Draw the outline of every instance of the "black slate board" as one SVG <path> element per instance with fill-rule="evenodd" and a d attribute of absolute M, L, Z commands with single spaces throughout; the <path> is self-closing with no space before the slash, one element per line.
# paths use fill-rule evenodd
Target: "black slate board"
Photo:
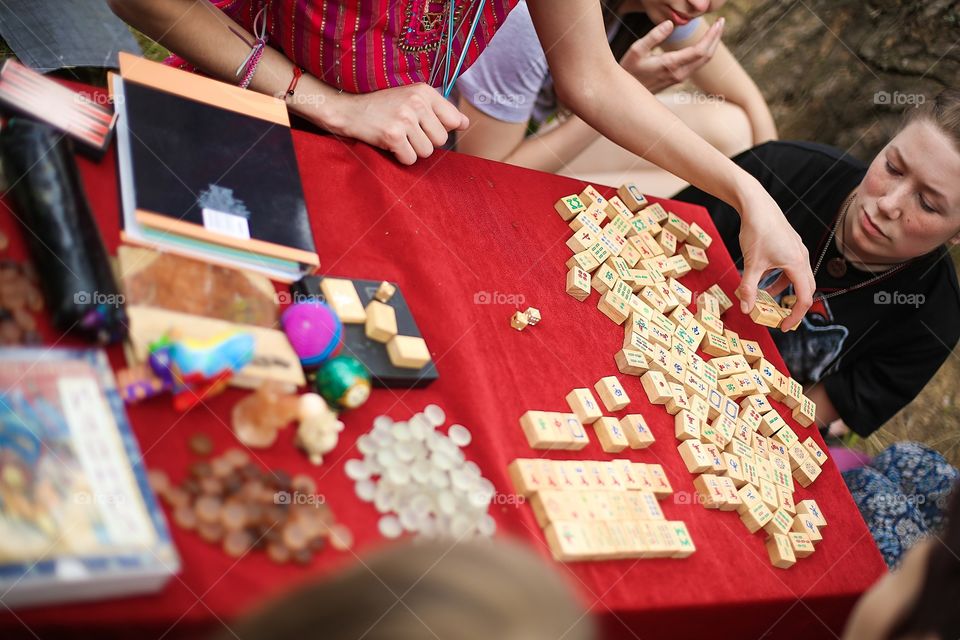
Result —
<path fill-rule="evenodd" d="M 344 346 L 340 354 L 355 356 L 370 370 L 372 386 L 382 388 L 421 388 L 427 386 L 440 376 L 432 360 L 420 370 L 399 368 L 392 365 L 387 354 L 386 345 L 366 338 L 364 324 L 344 324 Z M 395 309 L 399 335 L 422 337 L 411 311 L 397 283 L 390 283 L 398 288 L 387 304 Z M 292 300 L 303 299 L 325 300 L 319 286 L 323 276 L 308 276 L 290 285 Z M 365 308 L 372 299 L 381 281 L 342 278 L 352 281 Z"/>

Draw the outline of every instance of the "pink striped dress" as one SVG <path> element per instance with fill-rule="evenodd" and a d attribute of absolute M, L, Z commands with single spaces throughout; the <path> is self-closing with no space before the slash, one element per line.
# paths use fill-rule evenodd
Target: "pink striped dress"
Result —
<path fill-rule="evenodd" d="M 456 32 L 454 37 L 452 71 L 464 47 L 469 48 L 462 71 L 466 70 L 483 50 L 518 0 L 487 0 L 476 32 L 469 42 L 465 41 L 478 6 L 477 0 L 209 0 L 251 33 L 256 14 L 265 6 L 269 44 L 282 51 L 302 68 L 330 85 L 351 93 L 362 93 L 428 81 L 437 55 L 443 56 L 446 47 L 444 29 L 450 2 L 454 1 Z M 173 56 L 167 63 L 187 67 L 183 60 Z M 439 87 L 443 79 L 442 69 L 433 85 Z"/>

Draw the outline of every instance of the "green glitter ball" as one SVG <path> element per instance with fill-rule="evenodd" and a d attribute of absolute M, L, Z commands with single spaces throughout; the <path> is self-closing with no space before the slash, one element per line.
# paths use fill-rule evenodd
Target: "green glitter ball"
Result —
<path fill-rule="evenodd" d="M 371 386 L 369 373 L 364 365 L 355 357 L 347 355 L 340 355 L 329 360 L 322 365 L 316 373 L 315 384 L 316 390 L 331 406 L 352 409 L 362 406 L 369 398 Z"/>

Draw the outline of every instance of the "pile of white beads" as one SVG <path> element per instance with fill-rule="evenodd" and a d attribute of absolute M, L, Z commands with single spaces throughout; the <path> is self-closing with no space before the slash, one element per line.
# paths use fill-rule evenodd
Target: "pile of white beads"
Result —
<path fill-rule="evenodd" d="M 406 421 L 395 421 L 387 416 L 379 416 L 374 420 L 372 430 L 358 438 L 357 448 L 365 457 L 346 461 L 345 468 L 346 475 L 356 482 L 355 492 L 362 501 L 372 502 L 381 516 L 377 527 L 385 538 L 396 538 L 407 532 L 422 537 L 452 537 L 459 540 L 475 536 L 492 536 L 497 528 L 487 510 L 495 495 L 494 485 L 482 475 L 479 468 L 474 462 L 466 460 L 463 450 L 473 440 L 470 431 L 462 425 L 452 424 L 445 434 L 437 430 L 447 419 L 440 406 L 430 404 Z"/>

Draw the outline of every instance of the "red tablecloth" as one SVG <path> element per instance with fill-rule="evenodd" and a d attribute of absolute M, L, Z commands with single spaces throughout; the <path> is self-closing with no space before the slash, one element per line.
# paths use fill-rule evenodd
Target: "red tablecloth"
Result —
<path fill-rule="evenodd" d="M 407 391 L 377 390 L 363 408 L 343 415 L 347 428 L 329 461 L 316 469 L 292 446 L 294 428 L 287 428 L 274 448 L 256 454 L 264 464 L 313 475 L 337 516 L 355 531 L 358 552 L 380 543 L 374 508 L 356 499 L 342 466 L 355 453 L 354 441 L 381 412 L 401 420 L 434 401 L 475 433 L 467 452 L 503 494 L 513 493 L 505 467 L 514 458 L 542 455 L 528 448 L 517 420 L 526 409 L 565 410 L 564 396 L 574 387 L 591 386 L 601 377 L 617 373 L 633 401 L 628 411 L 644 411 L 658 439 L 648 450 L 623 452 L 637 462 L 661 462 L 679 496 L 692 491 L 692 479 L 677 454 L 671 417 L 660 407 L 648 408 L 639 380 L 618 374 L 612 357 L 622 340 L 622 330 L 596 310 L 597 293 L 581 304 L 564 292 L 567 226 L 553 211 L 554 201 L 584 187 L 577 181 L 455 154 L 440 153 L 407 169 L 366 145 L 293 132 L 323 273 L 399 282 L 432 351 L 441 378 L 427 389 Z M 686 521 L 698 550 L 686 560 L 650 560 L 571 564 L 562 569 L 601 619 L 608 636 L 635 637 L 824 637 L 839 632 L 854 601 L 886 568 L 832 460 L 810 490 L 798 489 L 797 499 L 815 497 L 830 523 L 815 553 L 786 572 L 770 566 L 760 535 L 749 535 L 734 513 L 719 513 L 672 498 L 661 503 L 667 518 Z M 45 637 L 59 631 L 113 632 L 119 635 L 197 637 L 197 631 L 223 624 L 300 582 L 354 560 L 353 555 L 326 550 L 309 568 L 274 565 L 259 553 L 237 562 L 191 533 L 172 528 L 184 570 L 159 595 L 30 610 L 0 616 L 1 634 Z M 231 391 L 186 414 L 177 414 L 163 398 L 128 410 L 149 467 L 167 470 L 176 479 L 183 477 L 192 458 L 185 441 L 198 431 L 212 436 L 219 450 L 237 444 L 229 429 L 229 411 L 242 392 Z M 109 250 L 118 244 L 118 193 L 113 150 L 98 164 L 80 159 L 84 184 Z M 502 535 L 518 536 L 549 556 L 530 507 L 505 504 L 491 508 Z M 718 281 L 729 294 L 739 277 L 719 240 L 709 249 L 710 269 L 687 276 L 683 282 L 696 292 Z M 770 337 L 735 308 L 724 315 L 725 324 L 745 338 L 758 340 L 771 362 L 783 366 Z M 542 310 L 543 322 L 520 333 L 509 327 L 512 295 Z M 669 207 L 686 220 L 714 229 L 704 209 L 672 202 Z M 545 454 L 556 459 L 608 459 L 594 438 L 584 451 Z M 14 237 L 13 255 L 24 256 L 14 222 L 4 206 L 3 229 Z M 122 364 L 119 348 L 110 353 L 114 365 Z M 818 434 L 794 425 L 801 437 Z"/>

